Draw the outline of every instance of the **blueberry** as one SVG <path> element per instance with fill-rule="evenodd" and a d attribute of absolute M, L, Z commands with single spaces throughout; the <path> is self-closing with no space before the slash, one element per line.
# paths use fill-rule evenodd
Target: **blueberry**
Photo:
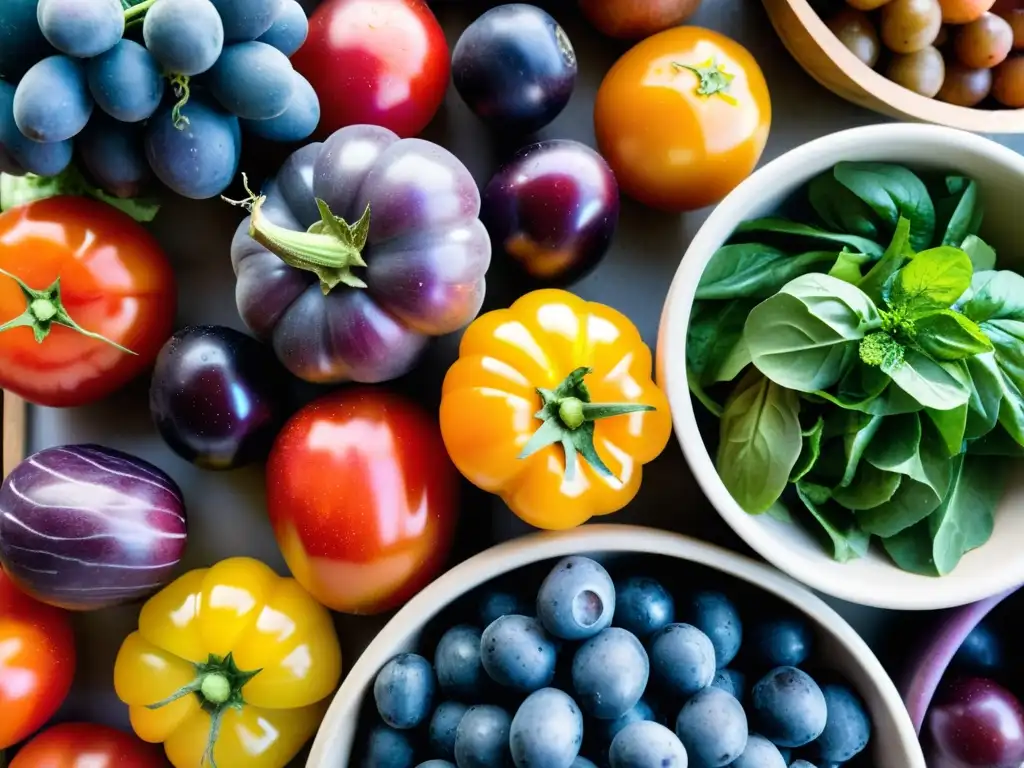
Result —
<path fill-rule="evenodd" d="M 586 758 L 578 756 L 573 762 L 569 768 L 597 768 L 597 766 L 591 761 Z"/>
<path fill-rule="evenodd" d="M 822 760 L 841 763 L 850 760 L 865 748 L 870 738 L 871 728 L 871 721 L 860 698 L 851 690 L 845 686 L 836 684 L 826 684 L 821 689 L 826 703 L 827 717 L 824 728 L 816 742 Z"/>
<path fill-rule="evenodd" d="M 496 590 L 485 592 L 480 600 L 478 611 L 481 626 L 486 627 L 503 616 L 510 615 L 529 615 L 533 613 L 534 607 L 513 593 Z"/>
<path fill-rule="evenodd" d="M 789 764 L 789 768 L 818 768 L 813 764 L 803 759 L 799 759 Z"/>
<path fill-rule="evenodd" d="M 503 686 L 527 693 L 547 687 L 554 678 L 557 653 L 556 645 L 536 619 L 517 615 L 508 615 L 500 618 L 487 627 L 482 636 L 481 645 L 481 660 L 483 668 L 494 681 Z"/>
<path fill-rule="evenodd" d="M 482 633 L 476 628 L 466 625 L 460 625 L 450 629 L 442 636 L 435 651 L 434 664 L 439 687 L 445 695 L 465 701 L 472 701 L 480 696 L 485 679 L 480 657 L 481 637 Z"/>
<path fill-rule="evenodd" d="M 572 683 L 581 706 L 590 716 L 600 719 L 612 720 L 623 715 L 635 706 L 646 688 L 650 671 L 650 666 L 647 654 L 639 640 L 632 633 L 620 628 L 608 628 L 582 645 L 576 652 L 572 666 Z"/>
<path fill-rule="evenodd" d="M 798 666 L 806 661 L 811 652 L 812 638 L 807 622 L 797 619 L 784 618 L 767 621 L 756 625 L 748 641 L 757 663 L 768 669 L 783 666 Z"/>
<path fill-rule="evenodd" d="M 393 729 L 383 724 L 378 724 L 372 728 L 366 742 L 359 768 L 412 768 L 415 762 L 415 756 L 414 749 L 408 737 L 404 732 Z"/>
<path fill-rule="evenodd" d="M 393 658 L 379 672 L 374 683 L 373 693 L 379 714 L 387 725 L 401 730 L 413 728 L 424 722 L 429 715 L 435 690 L 435 680 L 433 670 L 426 659 L 416 654 L 406 653 Z"/>
<path fill-rule="evenodd" d="M 983 623 L 976 626 L 968 635 L 955 654 L 951 664 L 963 670 L 980 675 L 994 671 L 1003 666 L 1004 654 L 1003 645 L 998 635 L 994 633 L 990 627 Z"/>
<path fill-rule="evenodd" d="M 630 631 L 641 639 L 646 639 L 655 632 L 674 621 L 675 611 L 673 598 L 660 583 L 652 579 L 643 577 L 633 577 L 615 584 L 616 594 L 616 601 L 613 625 Z"/>
<path fill-rule="evenodd" d="M 436 759 L 432 759 L 419 764 L 416 768 L 456 768 L 456 765 L 446 760 Z"/>
<path fill-rule="evenodd" d="M 792 748 L 803 746 L 818 738 L 826 727 L 827 705 L 822 691 L 814 680 L 804 672 L 793 667 L 784 666 L 773 670 L 755 684 L 752 693 L 752 720 L 757 730 L 777 745 Z"/>
<path fill-rule="evenodd" d="M 792 759 L 792 749 L 783 747 L 777 747 L 780 753 L 784 759 L 787 764 L 787 766 Z"/>
<path fill-rule="evenodd" d="M 713 591 L 702 591 L 694 594 L 681 607 L 680 619 L 702 630 L 711 640 L 715 650 L 717 668 L 723 668 L 729 665 L 737 655 L 743 639 L 742 624 L 738 611 L 732 601 L 722 593 Z"/>
<path fill-rule="evenodd" d="M 586 729 L 587 738 L 605 749 L 619 732 L 632 723 L 646 721 L 656 721 L 655 714 L 652 707 L 642 698 L 630 710 L 613 720 L 595 720 L 588 723 Z"/>
<path fill-rule="evenodd" d="M 582 715 L 574 700 L 562 691 L 552 688 L 545 688 L 533 693 L 522 703 L 512 721 L 509 738 L 511 752 L 515 764 L 521 768 L 569 768 L 579 752 L 583 734 L 583 724 Z"/>
<path fill-rule="evenodd" d="M 730 768 L 787 768 L 787 764 L 776 745 L 762 736 L 755 734 L 749 734 L 747 744 L 740 757 L 731 764 Z"/>
<path fill-rule="evenodd" d="M 583 640 L 594 636 L 611 624 L 615 608 L 615 588 L 606 570 L 598 563 L 588 558 L 573 556 L 560 561 L 542 583 L 537 598 L 537 614 L 546 629 L 554 636 L 567 640 Z"/>
<path fill-rule="evenodd" d="M 686 768 L 688 762 L 687 753 L 680 740 L 672 731 L 657 723 L 646 721 L 641 721 L 630 725 L 620 731 L 613 741 L 609 753 L 611 768 Z"/>
<path fill-rule="evenodd" d="M 675 732 L 685 747 L 690 759 L 690 768 L 721 768 L 728 765 L 739 757 L 745 749 L 748 737 L 747 719 L 742 706 L 735 698 L 721 689 L 709 687 L 698 692 L 683 706 L 676 719 Z"/>
<path fill-rule="evenodd" d="M 457 730 L 454 752 L 457 765 L 461 768 L 503 768 L 510 762 L 509 741 L 509 734 L 511 719 L 507 712 L 499 707 L 491 705 L 472 706 L 465 714 Z"/>
<path fill-rule="evenodd" d="M 456 702 L 444 702 L 437 707 L 431 718 L 428 733 L 428 739 L 431 752 L 435 755 L 449 760 L 454 758 L 454 748 L 457 728 L 468 708 L 463 704 Z"/>
<path fill-rule="evenodd" d="M 714 647 L 708 636 L 692 625 L 675 623 L 669 625 L 656 633 L 650 641 L 650 661 L 653 678 L 668 692 L 683 697 L 689 696 L 710 685 L 714 677 L 716 669 Z"/>
<path fill-rule="evenodd" d="M 746 692 L 746 678 L 743 673 L 732 669 L 720 669 L 716 672 L 710 686 L 717 687 L 729 693 L 742 702 Z"/>

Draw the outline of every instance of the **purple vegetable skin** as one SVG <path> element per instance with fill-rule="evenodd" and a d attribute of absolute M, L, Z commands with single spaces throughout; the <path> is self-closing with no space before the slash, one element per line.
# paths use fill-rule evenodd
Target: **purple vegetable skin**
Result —
<path fill-rule="evenodd" d="M 0 563 L 19 587 L 43 602 L 73 610 L 91 610 L 119 604 L 149 595 L 169 581 L 184 552 L 188 529 L 181 490 L 167 474 L 149 463 L 119 451 L 95 445 L 70 445 L 40 450 L 17 465 L 0 486 Z"/>
<path fill-rule="evenodd" d="M 545 281 L 567 281 L 578 278 L 597 264 L 607 251 L 618 221 L 620 204 L 618 186 L 612 170 L 599 154 L 586 145 L 570 140 L 550 140 L 525 147 L 497 172 L 484 191 L 481 216 L 495 244 L 520 264 L 532 277 Z"/>
<path fill-rule="evenodd" d="M 421 139 L 401 139 L 381 127 L 360 125 L 342 128 L 322 143 L 309 144 L 290 155 L 276 176 L 265 184 L 260 197 L 248 202 L 252 214 L 241 223 L 232 245 L 232 261 L 237 278 L 236 301 L 241 316 L 253 333 L 270 343 L 282 364 L 296 376 L 313 383 L 382 382 L 402 375 L 412 369 L 430 337 L 455 331 L 474 319 L 482 305 L 491 250 L 489 235 L 479 220 L 480 196 L 474 180 L 461 162 L 445 149 Z"/>

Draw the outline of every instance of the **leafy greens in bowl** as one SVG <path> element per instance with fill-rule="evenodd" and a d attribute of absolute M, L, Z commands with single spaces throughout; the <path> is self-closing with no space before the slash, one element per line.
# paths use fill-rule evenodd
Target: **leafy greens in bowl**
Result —
<path fill-rule="evenodd" d="M 683 447 L 704 489 L 723 515 L 755 549 L 810 585 L 857 602 L 894 607 L 934 607 L 965 602 L 1004 589 L 1005 576 L 993 574 L 991 588 L 977 578 L 986 563 L 963 556 L 990 541 L 1001 516 L 1014 514 L 1006 503 L 1005 482 L 1024 449 L 1024 280 L 1013 268 L 1013 249 L 1000 253 L 1008 232 L 1020 231 L 1003 197 L 1024 185 L 1024 159 L 991 142 L 946 129 L 918 126 L 879 126 L 840 133 L 798 149 L 758 172 L 715 212 L 695 239 L 669 294 L 659 346 L 659 372 L 667 385 Z M 964 567 L 971 575 L 948 591 L 943 586 Z M 999 248 L 985 240 L 989 228 L 1000 238 Z M 855 135 L 875 134 L 876 141 L 851 142 Z M 1024 569 L 1016 557 L 1012 568 L 1019 582 Z M 757 200 L 763 190 L 774 190 L 775 200 Z M 999 169 L 984 178 L 973 169 Z M 983 155 L 987 163 L 972 163 L 972 154 Z"/>

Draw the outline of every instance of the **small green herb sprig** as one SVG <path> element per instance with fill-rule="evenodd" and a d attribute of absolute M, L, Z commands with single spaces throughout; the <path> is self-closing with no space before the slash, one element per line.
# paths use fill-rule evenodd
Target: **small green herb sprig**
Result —
<path fill-rule="evenodd" d="M 983 216 L 976 183 L 960 175 L 925 179 L 903 166 L 880 163 L 841 163 L 806 186 L 810 214 L 800 220 L 772 216 L 742 223 L 730 242 L 712 256 L 698 287 L 687 340 L 687 369 L 691 392 L 719 421 L 716 465 L 724 483 L 744 510 L 808 524 L 839 562 L 863 556 L 875 537 L 900 569 L 933 576 L 950 574 L 965 553 L 987 542 L 1003 487 L 1006 457 L 1024 456 L 1024 278 L 1012 271 L 996 271 L 996 252 L 977 236 Z"/>

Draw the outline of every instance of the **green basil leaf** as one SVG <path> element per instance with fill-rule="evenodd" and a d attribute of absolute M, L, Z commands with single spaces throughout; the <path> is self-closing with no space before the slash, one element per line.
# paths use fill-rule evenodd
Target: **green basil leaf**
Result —
<path fill-rule="evenodd" d="M 879 440 L 872 440 L 864 456 L 865 461 L 880 469 L 901 474 L 911 474 L 920 478 L 924 477 L 920 462 L 920 452 L 922 436 L 922 424 L 918 413 L 887 417 L 881 427 L 881 431 L 876 434 Z"/>
<path fill-rule="evenodd" d="M 942 309 L 914 320 L 914 342 L 919 349 L 933 359 L 939 361 L 949 361 L 963 359 L 994 350 L 992 343 L 979 326 L 964 315 L 948 309 Z"/>
<path fill-rule="evenodd" d="M 850 233 L 877 241 L 884 240 L 887 234 L 880 220 L 870 206 L 837 180 L 832 168 L 812 180 L 807 187 L 808 200 L 826 227 L 834 231 Z"/>
<path fill-rule="evenodd" d="M 901 310 L 915 318 L 939 309 L 945 309 L 954 304 L 971 286 L 973 269 L 970 259 L 964 251 L 948 246 L 940 246 L 919 253 L 900 270 L 895 278 L 889 303 L 894 309 Z"/>
<path fill-rule="evenodd" d="M 944 445 L 947 455 L 951 457 L 960 454 L 964 449 L 964 439 L 969 408 L 969 404 L 965 403 L 957 408 L 946 410 L 925 409 L 925 413 L 936 427 Z"/>
<path fill-rule="evenodd" d="M 862 267 L 874 260 L 866 254 L 854 253 L 845 250 L 840 252 L 835 262 L 827 274 L 857 286 L 863 278 Z"/>
<path fill-rule="evenodd" d="M 890 501 L 900 486 L 904 476 L 899 474 L 881 470 L 867 463 L 862 463 L 852 482 L 848 487 L 839 486 L 832 490 L 832 497 L 840 505 L 850 510 L 868 510 Z"/>
<path fill-rule="evenodd" d="M 839 483 L 840 488 L 849 486 L 854 480 L 864 454 L 884 420 L 884 416 L 875 416 L 853 412 L 838 412 L 834 418 L 845 420 L 848 425 L 855 428 L 846 431 L 842 436 L 845 460 L 843 475 Z"/>
<path fill-rule="evenodd" d="M 756 370 L 751 370 L 741 380 L 725 405 L 720 425 L 720 440 L 716 464 L 721 479 L 737 503 L 749 513 L 757 514 L 767 511 L 781 496 L 802 450 L 803 440 L 799 418 L 799 399 L 796 394 L 767 379 Z"/>
<path fill-rule="evenodd" d="M 953 478 L 942 504 L 928 518 L 930 532 L 933 542 L 933 560 L 939 575 L 947 575 L 955 569 L 963 555 L 987 542 L 991 536 L 994 525 L 994 515 L 1005 486 L 1004 464 L 989 457 L 959 455 L 953 461 Z"/>
<path fill-rule="evenodd" d="M 835 262 L 838 254 L 834 251 L 815 251 L 793 256 L 770 246 L 753 243 L 722 246 L 712 257 L 703 273 L 695 295 L 695 300 L 722 300 L 746 297 L 764 299 L 772 295 L 793 278 L 820 269 Z"/>
<path fill-rule="evenodd" d="M 880 327 L 881 319 L 873 303 L 856 287 L 828 275 L 809 274 L 794 279 L 778 293 L 755 307 L 747 318 L 743 337 L 755 366 L 776 383 L 789 389 L 805 392 L 823 390 L 838 382 L 856 360 L 857 342 L 868 332 Z"/>
<path fill-rule="evenodd" d="M 977 184 L 973 180 L 960 176 L 950 176 L 945 179 L 945 184 L 948 195 L 935 201 L 938 234 L 942 234 L 941 245 L 961 247 L 966 237 L 975 235 L 981 225 L 983 209 L 978 198 Z"/>
<path fill-rule="evenodd" d="M 883 547 L 895 564 L 902 570 L 920 575 L 939 577 L 933 558 L 933 542 L 928 518 L 924 518 L 914 525 L 907 528 L 892 536 L 882 540 Z"/>
<path fill-rule="evenodd" d="M 834 167 L 833 174 L 837 180 L 867 204 L 883 222 L 887 223 L 889 232 L 894 231 L 901 217 L 910 220 L 910 245 L 915 251 L 926 248 L 930 245 L 934 237 L 936 218 L 933 202 L 925 184 L 917 175 L 903 166 L 884 163 L 858 162 L 841 162 Z"/>
<path fill-rule="evenodd" d="M 850 515 L 834 504 L 822 499 L 820 488 L 808 483 L 798 483 L 796 486 L 798 497 L 813 519 L 817 522 L 828 541 L 833 559 L 839 562 L 846 562 L 862 557 L 867 553 L 871 537 L 861 529 Z M 824 488 L 824 494 L 827 498 L 828 491 Z"/>
<path fill-rule="evenodd" d="M 972 320 L 982 325 L 991 320 L 1005 319 L 1014 320 L 1024 320 L 1024 277 L 1014 272 L 1003 270 L 998 271 L 983 271 L 975 273 L 971 281 L 970 287 L 959 303 L 959 310 Z"/>
<path fill-rule="evenodd" d="M 964 361 L 970 380 L 971 395 L 968 404 L 968 410 L 965 428 L 965 438 L 969 440 L 980 438 L 994 429 L 998 421 L 1004 392 L 1001 373 L 994 354 L 982 354 Z"/>
<path fill-rule="evenodd" d="M 779 499 L 770 507 L 765 514 L 774 519 L 787 524 L 794 524 L 795 520 L 786 505 Z"/>
<path fill-rule="evenodd" d="M 687 330 L 686 355 L 688 372 L 703 386 L 734 379 L 751 360 L 743 341 L 743 329 L 747 318 L 754 305 L 752 301 L 734 300 L 722 303 L 695 302 Z"/>
<path fill-rule="evenodd" d="M 903 266 L 907 259 L 914 255 L 909 245 L 910 221 L 902 217 L 897 223 L 893 237 L 881 258 L 871 269 L 858 284 L 859 288 L 877 304 L 881 303 L 885 297 L 885 287 L 888 281 L 893 278 Z"/>
<path fill-rule="evenodd" d="M 819 416 L 815 424 L 809 429 L 802 432 L 803 440 L 801 452 L 790 474 L 790 482 L 797 482 L 807 475 L 814 467 L 821 455 L 821 445 L 824 426 L 824 418 Z"/>
<path fill-rule="evenodd" d="M 964 372 L 952 363 L 935 361 L 918 351 L 911 349 L 906 352 L 902 362 L 890 367 L 883 366 L 883 371 L 890 376 L 895 384 L 924 407 L 945 410 L 955 408 L 967 402 L 970 398 L 970 390 Z"/>
<path fill-rule="evenodd" d="M 776 235 L 794 238 L 807 238 L 825 243 L 837 243 L 848 246 L 854 250 L 877 258 L 881 256 L 884 250 L 878 243 L 866 238 L 854 235 L 832 232 L 813 226 L 792 221 L 779 217 L 765 217 L 743 222 L 735 229 L 735 234 L 771 233 Z"/>
<path fill-rule="evenodd" d="M 971 234 L 964 239 L 959 247 L 966 253 L 970 259 L 975 272 L 991 270 L 995 268 L 997 257 L 995 250 L 980 238 L 975 235 Z"/>

